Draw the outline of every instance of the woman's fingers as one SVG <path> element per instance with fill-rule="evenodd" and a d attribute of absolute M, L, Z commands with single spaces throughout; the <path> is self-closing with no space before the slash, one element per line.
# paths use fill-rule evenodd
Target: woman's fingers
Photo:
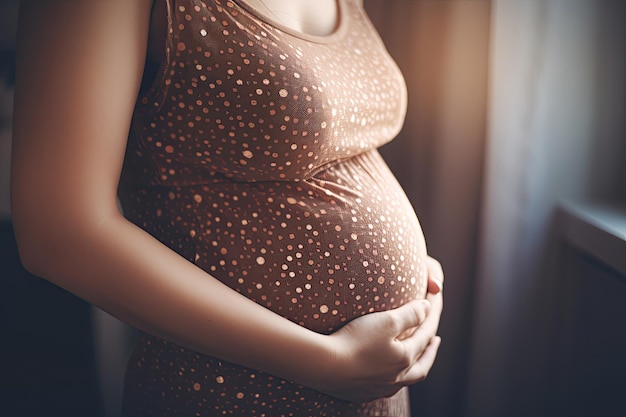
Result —
<path fill-rule="evenodd" d="M 443 290 L 443 283 L 435 278 L 429 277 L 428 280 L 428 285 L 427 292 L 432 294 L 436 294 Z"/>
<path fill-rule="evenodd" d="M 444 276 L 443 270 L 440 263 L 435 259 L 431 257 L 426 257 L 426 264 L 428 272 L 428 293 L 435 294 L 443 290 Z"/>
<path fill-rule="evenodd" d="M 392 310 L 396 321 L 395 326 L 396 332 L 395 337 L 401 340 L 409 336 L 406 332 L 410 332 L 423 323 L 428 316 L 431 308 L 430 302 L 425 299 L 420 300 L 415 300 L 405 304 L 402 306 Z"/>
<path fill-rule="evenodd" d="M 403 378 L 403 384 L 408 385 L 423 381 L 427 376 L 434 363 L 441 341 L 441 337 L 437 336 L 432 338 L 421 355 L 406 372 Z"/>
<path fill-rule="evenodd" d="M 431 341 L 437 334 L 441 314 L 443 307 L 443 296 L 440 294 L 428 294 L 427 297 L 430 302 L 430 307 L 426 317 L 410 336 L 400 341 L 404 344 L 405 351 L 415 359 L 422 357 L 424 351 Z"/>

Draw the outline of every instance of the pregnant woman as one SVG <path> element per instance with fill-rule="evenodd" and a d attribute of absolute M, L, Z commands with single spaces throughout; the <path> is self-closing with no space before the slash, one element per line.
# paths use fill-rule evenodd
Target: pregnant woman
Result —
<path fill-rule="evenodd" d="M 403 79 L 364 12 L 361 0 L 138 0 L 24 1 L 20 12 L 13 165 L 13 215 L 23 261 L 28 268 L 144 331 L 129 361 L 124 392 L 124 411 L 127 416 L 410 416 L 406 386 L 424 378 L 432 365 L 440 341 L 436 334 L 442 304 L 440 267 L 427 253 L 420 226 L 411 205 L 376 149 L 397 135 L 406 113 L 406 93 Z"/>

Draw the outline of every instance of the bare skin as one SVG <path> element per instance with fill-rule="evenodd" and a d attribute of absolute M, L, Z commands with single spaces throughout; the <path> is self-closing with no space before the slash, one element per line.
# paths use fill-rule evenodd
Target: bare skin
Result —
<path fill-rule="evenodd" d="M 337 26 L 340 18 L 336 0 L 318 0 L 314 1 L 306 0 L 243 0 L 247 3 L 263 14 L 296 31 L 318 36 L 326 36 L 331 34 Z"/>
<path fill-rule="evenodd" d="M 66 0 L 50 1 L 24 0 L 20 7 L 12 164 L 12 212 L 21 257 L 27 269 L 72 292 L 138 328 L 203 353 L 286 378 L 342 399 L 363 401 L 393 394 L 403 387 L 424 379 L 432 366 L 441 340 L 436 335 L 443 303 L 440 290 L 444 275 L 437 261 L 429 259 L 430 282 L 428 300 L 417 300 L 394 310 L 366 315 L 353 321 L 331 335 L 321 335 L 293 323 L 238 294 L 125 219 L 118 209 L 116 195 L 132 112 L 141 81 L 147 49 L 152 0 Z"/>

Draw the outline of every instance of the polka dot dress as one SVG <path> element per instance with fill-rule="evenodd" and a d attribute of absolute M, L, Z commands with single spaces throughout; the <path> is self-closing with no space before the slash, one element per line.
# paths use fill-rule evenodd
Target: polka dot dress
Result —
<path fill-rule="evenodd" d="M 376 148 L 391 140 L 400 130 L 407 106 L 404 81 L 365 14 L 359 0 L 338 0 L 340 21 L 334 33 L 321 37 L 298 33 L 258 13 L 242 0 L 168 0 L 168 32 L 165 58 L 153 85 L 139 97 L 133 118 L 118 196 L 127 218 L 236 291 L 289 320 L 319 333 L 330 333 L 356 317 L 375 311 L 390 309 L 426 294 L 426 277 L 423 261 L 426 251 L 421 229 L 412 207 Z M 125 383 L 124 406 L 126 416 L 373 416 L 406 417 L 410 415 L 406 389 L 393 397 L 362 404 L 345 402 L 272 375 L 206 356 L 147 334 L 139 340 L 130 360 Z"/>

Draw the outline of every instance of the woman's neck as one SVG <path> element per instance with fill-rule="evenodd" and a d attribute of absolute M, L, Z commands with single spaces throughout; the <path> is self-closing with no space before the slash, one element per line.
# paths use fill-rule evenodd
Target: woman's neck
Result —
<path fill-rule="evenodd" d="M 340 19 L 337 3 L 338 0 L 246 0 L 244 1 L 264 15 L 293 30 L 311 35 L 320 36 L 326 36 L 332 34 L 337 27 Z"/>

